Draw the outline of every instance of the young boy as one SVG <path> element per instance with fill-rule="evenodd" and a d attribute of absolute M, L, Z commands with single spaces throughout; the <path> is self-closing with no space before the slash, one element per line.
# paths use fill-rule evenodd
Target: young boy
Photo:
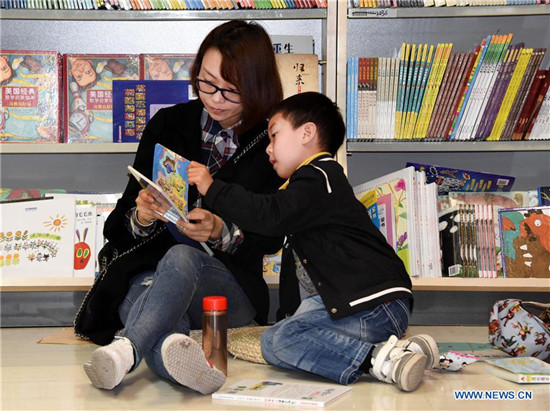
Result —
<path fill-rule="evenodd" d="M 418 335 L 406 340 L 398 340 L 406 331 L 412 299 L 411 282 L 403 264 L 370 219 L 364 206 L 357 200 L 341 166 L 332 158 L 344 141 L 345 127 L 339 109 L 330 99 L 319 93 L 308 92 L 293 96 L 279 103 L 271 112 L 268 128 L 270 143 L 266 150 L 277 174 L 287 180 L 277 193 L 264 195 L 247 192 L 240 186 L 212 179 L 203 165 L 192 161 L 188 170 L 190 184 L 195 184 L 210 208 L 243 229 L 269 236 L 286 236 L 282 258 L 279 321 L 261 336 L 262 355 L 268 363 L 288 369 L 298 369 L 320 375 L 342 384 L 354 383 L 363 373 L 368 372 L 381 381 L 397 384 L 402 391 L 414 391 L 421 383 L 424 370 L 439 363 L 439 355 L 436 343 L 429 335 Z"/>

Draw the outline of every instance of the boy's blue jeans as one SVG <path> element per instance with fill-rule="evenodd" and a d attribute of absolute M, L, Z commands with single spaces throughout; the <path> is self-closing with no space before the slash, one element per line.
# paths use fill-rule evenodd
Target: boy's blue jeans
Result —
<path fill-rule="evenodd" d="M 354 382 L 365 372 L 359 369 L 375 343 L 386 341 L 392 334 L 400 338 L 404 335 L 408 324 L 409 312 L 409 300 L 395 300 L 338 320 L 331 319 L 319 295 L 315 295 L 304 299 L 295 314 L 279 322 L 264 332 L 261 338 L 262 355 L 269 364 L 289 369 L 307 371 L 346 385 Z"/>
<path fill-rule="evenodd" d="M 228 327 L 237 327 L 247 325 L 254 319 L 256 312 L 245 293 L 229 270 L 217 259 L 192 247 L 184 245 L 176 245 L 169 250 L 159 263 L 155 271 L 145 272 L 133 278 L 130 284 L 130 288 L 124 301 L 119 308 L 119 315 L 125 327 L 116 335 L 129 338 L 134 346 L 135 361 L 133 370 L 144 357 L 151 370 L 161 377 L 173 380 L 165 369 L 161 356 L 161 347 L 165 338 L 173 333 L 182 333 L 188 335 L 191 329 L 200 329 L 202 325 L 202 300 L 204 296 L 215 295 L 226 296 L 228 301 Z"/>

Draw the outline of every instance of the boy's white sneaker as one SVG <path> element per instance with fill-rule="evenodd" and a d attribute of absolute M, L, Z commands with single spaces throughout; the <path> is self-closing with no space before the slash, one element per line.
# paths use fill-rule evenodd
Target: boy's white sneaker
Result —
<path fill-rule="evenodd" d="M 401 390 L 409 392 L 416 390 L 422 381 L 427 359 L 426 355 L 412 352 L 402 347 L 397 346 L 398 338 L 392 335 L 387 341 L 377 346 L 374 351 L 372 359 L 372 367 L 369 372 L 376 378 L 387 383 L 395 383 Z"/>
<path fill-rule="evenodd" d="M 206 358 L 201 346 L 196 341 L 184 334 L 174 333 L 167 337 L 164 341 L 161 348 L 161 354 L 164 366 L 169 374 L 180 384 L 186 386 L 203 394 L 210 394 L 218 390 L 226 382 L 226 376 L 212 365 Z"/>
<path fill-rule="evenodd" d="M 407 339 L 399 340 L 396 345 L 400 347 L 404 348 L 415 353 L 424 354 L 427 358 L 426 369 L 436 368 L 439 364 L 439 350 L 436 341 L 430 335 L 424 334 L 420 334 L 411 337 Z"/>
<path fill-rule="evenodd" d="M 134 364 L 134 354 L 132 344 L 128 338 L 117 338 L 110 344 L 97 349 L 92 353 L 91 360 L 84 364 L 84 369 L 92 384 L 97 388 L 110 390 L 119 385 L 122 380 Z"/>

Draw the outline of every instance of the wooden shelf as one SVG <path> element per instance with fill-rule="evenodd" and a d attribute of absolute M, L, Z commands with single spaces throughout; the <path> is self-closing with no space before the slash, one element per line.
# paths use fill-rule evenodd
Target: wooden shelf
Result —
<path fill-rule="evenodd" d="M 496 278 L 492 279 L 474 278 L 412 278 L 413 290 L 418 291 L 446 291 L 493 292 L 503 291 L 526 292 L 550 292 L 550 279 L 540 278 Z M 93 278 L 4 278 L 0 279 L 0 292 L 36 292 L 87 291 L 91 286 L 93 282 Z M 269 284 L 269 288 L 277 288 L 277 284 Z"/>
<path fill-rule="evenodd" d="M 49 144 L 45 143 L 0 143 L 0 154 L 85 154 L 102 153 L 100 154 L 119 153 L 134 153 L 137 151 L 138 143 L 117 143 L 73 144 L 59 143 L 57 144 L 53 143 Z"/>

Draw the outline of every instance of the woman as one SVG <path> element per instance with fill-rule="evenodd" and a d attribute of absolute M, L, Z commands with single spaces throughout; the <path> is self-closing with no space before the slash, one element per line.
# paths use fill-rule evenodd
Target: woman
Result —
<path fill-rule="evenodd" d="M 106 223 L 104 232 L 110 243 L 101 253 L 102 270 L 75 318 L 75 332 L 99 344 L 109 344 L 96 350 L 84 368 L 93 385 L 98 388 L 111 389 L 119 384 L 126 373 L 135 369 L 143 357 L 155 374 L 203 393 L 213 392 L 223 385 L 226 376 L 209 365 L 197 343 L 188 337 L 190 329 L 201 327 L 202 297 L 209 295 L 226 295 L 228 300 L 228 322 L 230 327 L 244 326 L 255 320 L 260 324 L 266 324 L 269 305 L 268 289 L 262 277 L 262 256 L 280 249 L 282 239 L 262 237 L 246 232 L 200 206 L 201 200 L 195 188 L 190 187 L 188 204 L 194 205 L 188 215 L 189 222 L 179 221 L 178 229 L 156 213 L 160 208 L 133 177 Z M 201 44 L 192 70 L 191 81 L 199 99 L 161 110 L 149 121 L 139 146 L 133 167 L 151 177 L 154 145 L 159 143 L 185 157 L 205 164 L 217 179 L 237 183 L 254 192 L 274 192 L 282 182 L 275 174 L 265 153 L 268 142 L 265 120 L 270 108 L 282 99 L 282 89 L 270 40 L 265 30 L 257 24 L 231 20 L 214 29 Z M 213 257 L 206 253 L 199 243 L 204 241 L 213 252 Z"/>

